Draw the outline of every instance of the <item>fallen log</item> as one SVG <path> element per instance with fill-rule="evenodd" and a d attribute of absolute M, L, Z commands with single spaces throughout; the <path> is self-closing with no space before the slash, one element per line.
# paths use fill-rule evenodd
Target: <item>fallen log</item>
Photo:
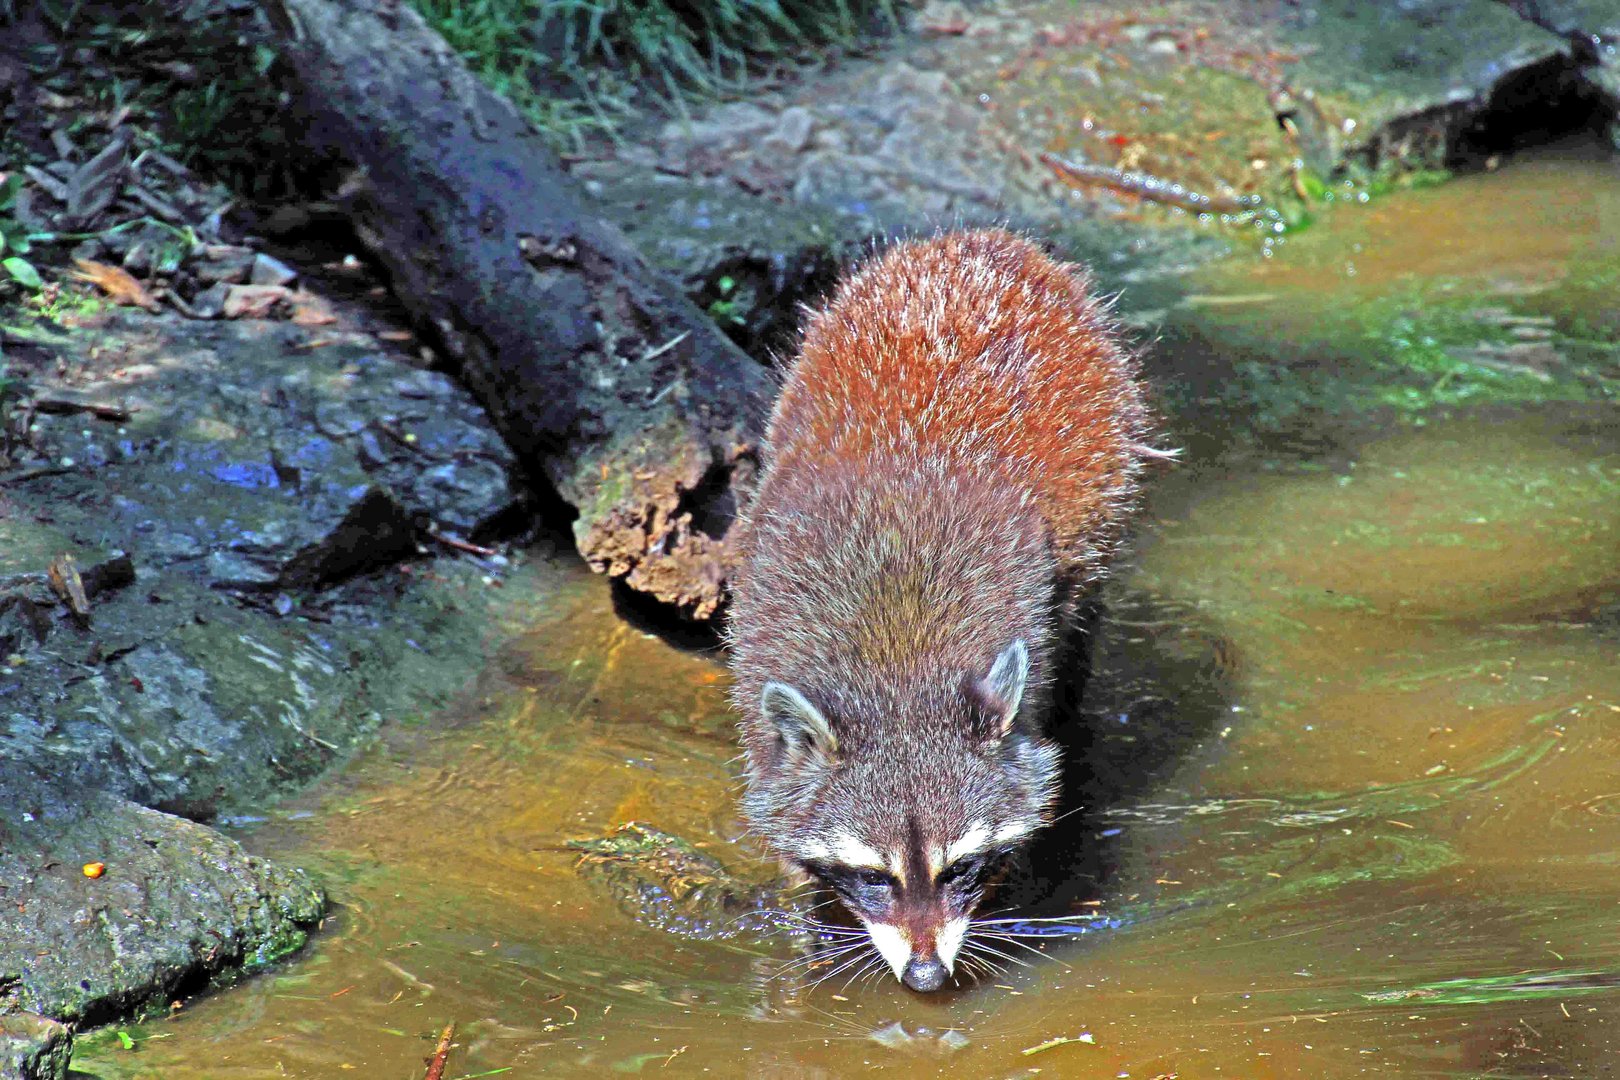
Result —
<path fill-rule="evenodd" d="M 588 197 L 524 118 L 474 76 L 444 40 L 403 0 L 261 0 L 310 126 L 310 142 L 354 166 L 340 198 L 367 247 L 387 270 L 398 298 L 449 357 L 527 469 L 578 510 L 576 546 L 593 567 L 700 620 L 712 616 L 724 595 L 727 526 L 754 473 L 758 437 L 769 398 L 768 376 L 671 283 L 652 270 L 622 234 L 593 210 Z"/>

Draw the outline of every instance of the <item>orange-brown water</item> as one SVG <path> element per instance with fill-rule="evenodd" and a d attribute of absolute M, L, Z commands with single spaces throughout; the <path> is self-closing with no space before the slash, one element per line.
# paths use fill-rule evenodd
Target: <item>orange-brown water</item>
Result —
<path fill-rule="evenodd" d="M 406 730 L 244 838 L 251 848 L 321 873 L 339 904 L 324 933 L 288 966 L 134 1029 L 134 1052 L 105 1037 L 86 1041 L 75 1067 L 104 1078 L 417 1077 L 446 1022 L 459 1031 L 447 1077 L 600 1075 L 834 1077 L 874 1071 L 900 1076 L 1193 1078 L 1599 1076 L 1620 1058 L 1620 426 L 1609 406 L 1547 404 L 1354 428 L 1322 452 L 1269 456 L 1263 444 L 1197 456 L 1156 481 L 1137 552 L 1121 572 L 1089 699 L 1099 773 L 1151 760 L 1151 770 L 1106 787 L 1112 800 L 1055 826 L 1096 852 L 1087 935 L 1018 954 L 1030 963 L 930 1000 L 882 979 L 831 981 L 802 994 L 771 973 L 792 950 L 747 936 L 691 940 L 645 925 L 579 868 L 564 844 L 635 819 L 685 838 L 754 882 L 769 873 L 739 834 L 722 670 L 713 659 L 678 651 L 616 619 L 603 583 L 566 566 L 545 570 L 532 631 L 480 673 L 455 715 Z M 1492 238 L 1490 274 L 1534 283 L 1575 241 Z M 1512 173 L 1418 196 L 1456 230 L 1517 180 Z M 1210 286 L 1239 296 L 1275 290 L 1286 247 L 1254 278 L 1235 271 Z M 1379 249 L 1394 279 L 1425 255 L 1421 236 L 1407 257 Z M 1341 302 L 1343 282 L 1326 281 L 1321 302 Z"/>

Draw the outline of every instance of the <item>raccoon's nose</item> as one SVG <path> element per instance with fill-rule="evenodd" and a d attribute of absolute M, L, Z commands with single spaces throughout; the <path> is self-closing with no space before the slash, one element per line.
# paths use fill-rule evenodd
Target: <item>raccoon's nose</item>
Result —
<path fill-rule="evenodd" d="M 940 989 L 945 983 L 948 973 L 945 966 L 937 956 L 910 959 L 903 972 L 902 981 L 908 987 L 916 991 L 929 992 Z"/>

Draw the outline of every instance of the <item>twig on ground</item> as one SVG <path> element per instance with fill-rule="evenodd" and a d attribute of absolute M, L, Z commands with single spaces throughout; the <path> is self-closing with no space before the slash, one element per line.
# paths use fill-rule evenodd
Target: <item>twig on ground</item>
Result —
<path fill-rule="evenodd" d="M 442 1080 L 445 1070 L 452 1041 L 454 1034 L 455 1026 L 453 1022 L 446 1025 L 441 1034 L 435 1053 L 429 1062 L 425 1080 Z"/>

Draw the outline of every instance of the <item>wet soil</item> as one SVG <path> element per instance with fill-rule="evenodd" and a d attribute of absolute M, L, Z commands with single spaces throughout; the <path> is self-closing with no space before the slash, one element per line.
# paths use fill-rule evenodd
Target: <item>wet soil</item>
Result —
<path fill-rule="evenodd" d="M 395 729 L 374 751 L 242 836 L 251 851 L 315 870 L 340 906 L 312 948 L 290 967 L 146 1025 L 80 1038 L 74 1067 L 103 1078 L 415 1076 L 446 1022 L 459 1025 L 449 1076 L 605 1074 L 826 1077 L 869 1071 L 900 1075 L 1131 1077 L 1598 1076 L 1620 1048 L 1620 947 L 1613 933 L 1620 833 L 1620 431 L 1613 414 L 1617 329 L 1604 286 L 1620 268 L 1605 222 L 1620 202 L 1612 164 L 1536 163 L 1336 212 L 1271 252 L 1208 270 L 1179 295 L 1142 290 L 1134 318 L 1158 334 L 1151 363 L 1187 459 L 1155 482 L 1136 550 L 1111 588 L 1080 726 L 1091 748 L 1076 762 L 1088 805 L 1054 827 L 1032 880 L 1048 881 L 1047 922 L 947 993 L 920 998 L 859 963 L 834 975 L 748 920 L 749 905 L 790 905 L 736 822 L 734 750 L 717 657 L 679 650 L 617 618 L 606 584 L 559 565 L 535 588 L 530 628 L 444 716 Z M 574 842 L 611 837 L 628 821 L 672 838 L 643 877 L 605 875 Z M 676 882 L 696 879 L 719 901 L 668 916 Z"/>

